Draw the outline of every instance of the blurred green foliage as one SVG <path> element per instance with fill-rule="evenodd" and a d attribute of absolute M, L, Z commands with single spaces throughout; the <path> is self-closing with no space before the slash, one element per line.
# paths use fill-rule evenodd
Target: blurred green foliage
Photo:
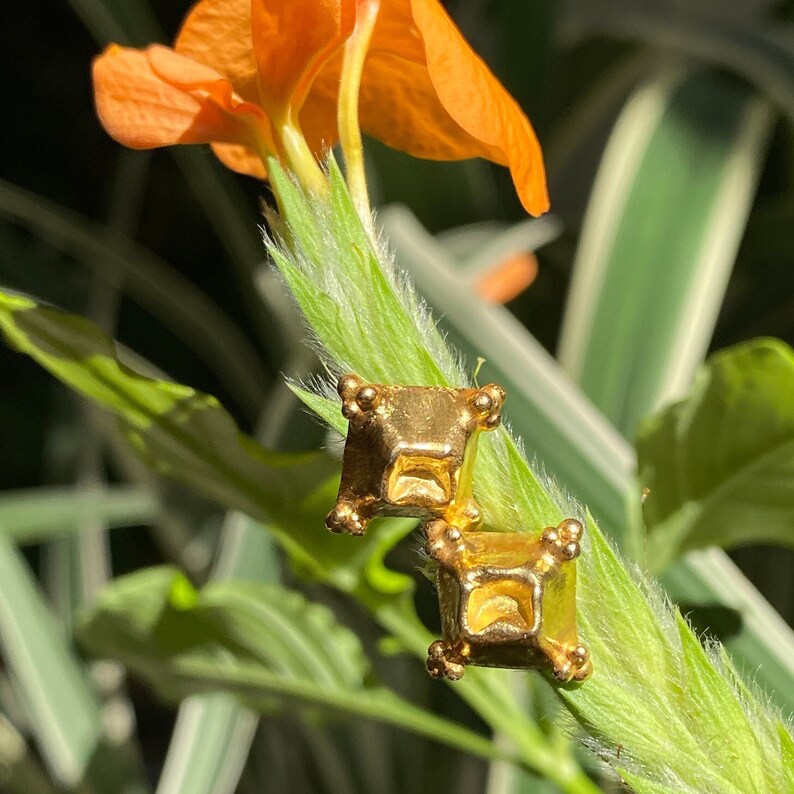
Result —
<path fill-rule="evenodd" d="M 471 305 L 471 274 L 449 243 L 403 224 L 394 234 L 401 265 L 431 275 L 416 280 L 470 358 L 482 353 L 511 384 L 507 411 L 529 448 L 634 553 L 645 543 L 638 496 L 642 484 L 666 494 L 654 448 L 672 441 L 646 431 L 640 443 L 645 477 L 633 482 L 630 440 L 639 420 L 671 398 L 683 398 L 702 355 L 760 335 L 794 342 L 794 145 L 794 11 L 791 3 L 648 0 L 458 0 L 447 4 L 467 36 L 532 117 L 546 152 L 557 231 L 538 250 L 537 281 L 505 310 Z M 354 630 L 379 677 L 418 711 L 452 723 L 481 750 L 483 722 L 452 690 L 431 685 L 412 658 L 382 654 L 381 631 L 359 608 L 319 584 L 335 573 L 312 552 L 296 567 L 313 582 L 300 581 L 263 539 L 261 531 L 141 466 L 111 424 L 25 358 L 1 346 L 0 435 L 3 451 L 0 486 L 11 494 L 0 503 L 3 568 L 0 595 L 13 621 L 0 622 L 4 664 L 0 676 L 0 790 L 48 793 L 54 781 L 72 791 L 200 793 L 183 769 L 201 746 L 228 747 L 229 760 L 200 779 L 206 792 L 300 791 L 436 791 L 442 786 L 498 794 L 545 791 L 537 777 L 490 772 L 485 762 L 395 729 L 353 719 L 339 724 L 275 712 L 260 724 L 226 701 L 182 710 L 176 741 L 165 759 L 174 716 L 143 688 L 108 663 L 88 663 L 48 616 L 33 571 L 63 626 L 71 626 L 75 609 L 94 599 L 109 576 L 164 563 L 180 565 L 197 585 L 220 576 L 264 580 L 275 571 Z M 0 284 L 87 317 L 122 343 L 118 356 L 137 371 L 217 396 L 230 415 L 202 395 L 190 404 L 286 450 L 316 449 L 324 433 L 279 385 L 283 372 L 303 377 L 314 365 L 302 348 L 303 326 L 264 266 L 257 206 L 267 187 L 225 172 L 205 151 L 124 152 L 105 136 L 93 114 L 87 65 L 106 40 L 140 44 L 171 38 L 190 3 L 147 3 L 140 0 L 37 0 L 7 5 L 0 33 L 0 57 L 13 80 L 7 95 L 0 165 Z M 368 166 L 377 203 L 404 202 L 432 234 L 484 220 L 502 222 L 490 242 L 523 217 L 505 172 L 487 163 L 420 163 L 370 142 Z M 790 631 L 743 579 L 706 551 L 667 570 L 668 589 L 717 631 L 716 607 L 735 609 L 731 652 L 791 709 Z M 640 91 L 658 86 L 671 71 L 685 75 L 684 93 L 674 93 L 663 125 L 626 177 L 633 190 L 621 205 L 595 177 L 611 146 L 624 153 L 642 138 L 625 120 Z M 775 523 L 758 531 L 757 512 L 746 500 L 713 532 L 687 523 L 687 541 L 672 550 L 659 534 L 658 502 L 648 501 L 649 541 L 674 558 L 679 547 L 792 540 L 790 489 L 774 487 Z M 732 554 L 785 620 L 794 622 L 794 557 L 787 549 L 752 546 Z M 432 590 L 418 573 L 414 545 L 397 544 L 382 567 L 383 546 L 360 558 L 359 574 L 404 587 L 414 576 L 417 612 L 434 631 L 438 620 Z M 724 421 L 776 434 L 791 417 L 790 406 L 779 404 L 780 423 L 760 390 L 750 411 Z M 554 707 L 519 682 L 515 703 L 534 705 L 540 728 L 558 740 Z M 581 392 L 550 361 L 561 334 L 585 352 L 582 370 L 562 360 Z M 741 152 L 757 170 L 738 186 L 708 168 Z M 569 287 L 589 271 L 610 288 L 580 287 L 593 304 L 570 321 Z M 197 472 L 179 449 L 170 473 L 225 491 L 217 470 Z M 740 136 L 746 106 L 761 102 L 768 113 L 764 134 Z M 580 758 L 604 791 L 616 786 L 592 755 Z M 195 443 L 206 442 L 205 426 L 181 408 Z M 710 270 L 703 254 L 720 248 L 723 259 Z M 718 454 L 717 441 L 710 435 L 697 452 Z M 702 379 L 687 403 L 698 407 L 704 400 Z M 249 503 L 221 498 L 226 506 L 257 512 Z M 604 217 L 618 245 L 603 244 Z M 104 377 L 117 366 L 111 355 L 98 371 Z M 692 502 L 672 500 L 681 516 Z M 761 640 L 784 649 L 774 657 Z M 670 423 L 680 407 L 655 420 Z M 393 524 L 394 541 L 409 530 Z M 666 467 L 668 480 L 686 469 Z"/>

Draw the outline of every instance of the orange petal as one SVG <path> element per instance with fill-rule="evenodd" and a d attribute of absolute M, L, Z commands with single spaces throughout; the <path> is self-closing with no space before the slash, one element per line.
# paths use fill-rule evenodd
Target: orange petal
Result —
<path fill-rule="evenodd" d="M 251 26 L 251 0 L 201 0 L 188 14 L 177 37 L 174 47 L 177 52 L 214 69 L 230 81 L 236 92 L 245 100 L 256 104 L 259 100 L 257 65 L 253 49 Z"/>
<path fill-rule="evenodd" d="M 436 0 L 411 0 L 413 17 L 422 34 L 430 77 L 444 107 L 466 132 L 503 153 L 520 199 L 529 213 L 538 216 L 549 208 L 542 153 L 533 129 L 518 105 L 484 63 L 471 49 L 443 8 Z"/>
<path fill-rule="evenodd" d="M 355 0 L 251 0 L 251 27 L 254 51 L 258 67 L 262 105 L 272 117 L 278 116 L 285 118 L 290 109 L 297 115 L 316 76 L 325 63 L 342 45 L 353 29 L 355 22 Z"/>
<path fill-rule="evenodd" d="M 218 159 L 227 167 L 236 172 L 263 180 L 267 179 L 267 172 L 261 158 L 249 148 L 237 144 L 219 143 L 212 143 L 211 148 Z"/>
<path fill-rule="evenodd" d="M 257 104 L 261 101 L 256 59 L 254 55 L 252 36 L 251 0 L 201 0 L 188 14 L 174 44 L 176 51 L 216 70 L 230 81 L 236 93 L 249 102 Z M 329 96 L 311 93 L 300 116 L 300 124 L 311 149 L 319 156 L 334 145 L 337 139 L 336 124 L 336 87 Z M 226 165 L 243 173 L 253 173 L 246 168 L 237 168 L 221 156 Z"/>
<path fill-rule="evenodd" d="M 488 303 L 506 303 L 512 300 L 530 286 L 537 276 L 538 270 L 538 260 L 533 252 L 518 252 L 508 256 L 499 262 L 478 279 L 475 288 L 476 292 Z"/>
<path fill-rule="evenodd" d="M 528 213 L 539 215 L 548 209 L 545 175 L 540 147 L 529 122 L 516 103 L 469 45 L 437 0 L 382 0 L 380 14 L 373 38 L 371 53 L 366 62 L 361 93 L 361 120 L 363 130 L 394 147 L 428 159 L 453 160 L 479 156 L 509 166 L 519 196 Z"/>
<path fill-rule="evenodd" d="M 103 125 L 114 139 L 133 148 L 149 148 L 180 143 L 204 143 L 212 141 L 256 145 L 256 134 L 268 135 L 268 123 L 260 109 L 244 102 L 235 95 L 229 82 L 214 70 L 158 45 L 142 51 L 112 45 L 92 64 L 97 111 Z"/>

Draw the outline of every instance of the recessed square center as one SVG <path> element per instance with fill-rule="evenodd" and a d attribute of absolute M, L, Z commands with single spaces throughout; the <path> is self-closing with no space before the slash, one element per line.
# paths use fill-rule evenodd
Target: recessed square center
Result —
<path fill-rule="evenodd" d="M 394 505 L 416 505 L 429 508 L 439 508 L 448 505 L 452 500 L 452 479 L 451 474 L 452 460 L 448 458 L 433 458 L 419 455 L 401 454 L 387 470 L 385 479 L 386 489 L 385 499 Z"/>
<path fill-rule="evenodd" d="M 512 636 L 525 634 L 531 630 L 533 622 L 531 591 L 525 584 L 509 580 L 493 582 L 477 587 L 470 592 L 467 605 L 467 620 L 470 631 L 474 634 L 491 633 L 497 630 L 505 635 L 506 640 Z"/>

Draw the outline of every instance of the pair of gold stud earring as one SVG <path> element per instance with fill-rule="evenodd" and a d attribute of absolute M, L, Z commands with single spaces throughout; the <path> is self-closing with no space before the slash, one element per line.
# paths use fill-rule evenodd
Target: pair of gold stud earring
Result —
<path fill-rule="evenodd" d="M 509 668 L 550 668 L 558 681 L 584 680 L 592 671 L 587 649 L 578 642 L 575 605 L 575 559 L 579 555 L 583 524 L 571 517 L 536 534 L 481 531 L 481 513 L 473 495 L 473 471 L 478 434 L 498 427 L 505 391 L 496 384 L 464 389 L 370 384 L 351 374 L 339 378 L 338 390 L 349 426 L 343 459 L 342 478 L 337 502 L 326 518 L 326 526 L 333 532 L 363 535 L 371 518 L 382 515 L 422 518 L 427 554 L 438 563 L 438 589 L 443 637 L 428 649 L 427 669 L 432 676 L 460 679 L 467 664 Z"/>

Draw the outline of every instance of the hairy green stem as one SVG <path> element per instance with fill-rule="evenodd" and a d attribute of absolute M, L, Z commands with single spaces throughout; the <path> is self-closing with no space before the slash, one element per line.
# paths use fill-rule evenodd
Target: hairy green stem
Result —
<path fill-rule="evenodd" d="M 496 732 L 502 733 L 512 741 L 521 759 L 533 770 L 552 781 L 569 794 L 599 794 L 600 789 L 581 769 L 570 751 L 570 745 L 555 746 L 515 701 L 509 689 L 494 671 L 471 669 L 463 680 L 449 684 L 479 715 Z M 368 608 L 381 626 L 416 656 L 424 659 L 427 647 L 432 638 L 416 616 L 412 614 L 395 601 L 385 604 L 369 600 L 365 594 L 356 594 L 357 599 Z"/>

